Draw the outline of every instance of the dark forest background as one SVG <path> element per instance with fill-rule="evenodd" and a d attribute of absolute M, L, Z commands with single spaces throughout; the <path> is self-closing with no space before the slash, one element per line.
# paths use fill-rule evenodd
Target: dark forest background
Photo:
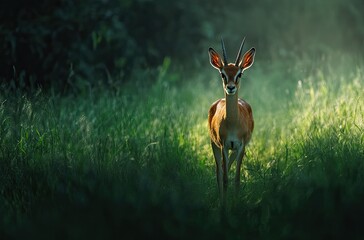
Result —
<path fill-rule="evenodd" d="M 161 65 L 166 57 L 172 59 L 173 66 L 184 71 L 199 71 L 202 62 L 206 62 L 206 49 L 211 45 L 217 45 L 220 37 L 225 36 L 228 49 L 236 49 L 243 36 L 258 48 L 261 61 L 277 61 L 302 55 L 319 57 L 329 51 L 342 50 L 348 53 L 358 54 L 362 49 L 364 42 L 364 16 L 361 11 L 364 7 L 364 2 L 359 0 L 343 1 L 291 1 L 287 0 L 277 1 L 268 0 L 250 1 L 235 0 L 227 2 L 212 0 L 195 1 L 191 0 L 178 1 L 160 0 L 156 1 L 146 0 L 95 0 L 83 1 L 61 0 L 41 0 L 37 1 L 17 0 L 2 2 L 0 8 L 0 74 L 1 82 L 5 82 L 8 88 L 31 90 L 41 87 L 47 89 L 51 87 L 60 93 L 79 90 L 85 87 L 104 85 L 109 86 L 117 86 L 121 83 L 131 81 L 132 72 L 148 70 L 150 74 L 147 81 L 153 81 L 153 69 Z"/>

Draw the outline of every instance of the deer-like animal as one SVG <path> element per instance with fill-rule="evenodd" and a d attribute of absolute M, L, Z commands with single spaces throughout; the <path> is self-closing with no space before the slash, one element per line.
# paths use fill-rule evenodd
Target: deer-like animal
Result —
<path fill-rule="evenodd" d="M 242 160 L 245 154 L 245 148 L 251 138 L 254 126 L 253 116 L 251 106 L 245 100 L 238 98 L 238 90 L 240 86 L 240 80 L 242 75 L 245 70 L 253 65 L 255 53 L 255 48 L 252 48 L 241 57 L 242 50 L 245 41 L 245 37 L 240 46 L 235 63 L 228 63 L 223 38 L 221 40 L 223 55 L 223 60 L 220 56 L 213 48 L 209 48 L 209 55 L 211 65 L 218 70 L 221 75 L 225 97 L 214 102 L 209 109 L 208 118 L 208 124 L 212 148 L 216 164 L 216 171 L 220 200 L 225 201 L 228 183 L 228 172 L 233 161 L 237 160 L 235 180 L 235 186 L 237 191 L 240 184 L 240 175 Z M 229 159 L 229 150 L 232 151 Z"/>

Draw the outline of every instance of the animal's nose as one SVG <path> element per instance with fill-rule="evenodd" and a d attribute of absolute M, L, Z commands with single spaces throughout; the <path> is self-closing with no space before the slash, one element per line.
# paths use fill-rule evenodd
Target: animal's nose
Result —
<path fill-rule="evenodd" d="M 229 85 L 227 86 L 228 90 L 234 90 L 235 88 L 235 86 L 231 86 Z"/>

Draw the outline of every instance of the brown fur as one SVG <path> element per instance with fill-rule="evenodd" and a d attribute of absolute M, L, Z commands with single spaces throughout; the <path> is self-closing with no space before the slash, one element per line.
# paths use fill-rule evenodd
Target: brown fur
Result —
<path fill-rule="evenodd" d="M 251 107 L 247 102 L 242 99 L 238 98 L 238 92 L 240 85 L 240 78 L 242 73 L 253 64 L 254 59 L 255 49 L 251 48 L 248 52 L 245 53 L 241 61 L 238 59 L 236 64 L 231 63 L 226 65 L 222 62 L 221 58 L 216 51 L 211 48 L 209 50 L 211 65 L 218 70 L 222 76 L 225 97 L 214 102 L 209 110 L 208 117 L 208 124 L 212 149 L 216 164 L 216 172 L 220 198 L 225 205 L 225 195 L 227 190 L 228 180 L 228 171 L 235 158 L 237 162 L 235 180 L 235 185 L 237 190 L 240 183 L 240 171 L 243 158 L 245 154 L 245 147 L 250 141 L 254 127 L 254 121 Z M 233 153 L 229 155 L 229 150 L 233 150 Z M 240 50 L 238 55 L 240 57 Z"/>
<path fill-rule="evenodd" d="M 237 128 L 238 132 L 238 138 L 242 140 L 245 145 L 248 144 L 251 138 L 254 127 L 254 122 L 253 118 L 252 109 L 250 105 L 244 100 L 239 98 L 238 101 L 238 107 L 239 111 L 238 120 L 238 126 L 230 126 L 226 120 L 226 103 L 225 98 L 216 101 L 212 104 L 209 110 L 208 117 L 208 123 L 211 141 L 212 140 L 218 147 L 223 148 L 223 142 L 227 136 L 227 129 L 231 129 L 233 127 Z"/>

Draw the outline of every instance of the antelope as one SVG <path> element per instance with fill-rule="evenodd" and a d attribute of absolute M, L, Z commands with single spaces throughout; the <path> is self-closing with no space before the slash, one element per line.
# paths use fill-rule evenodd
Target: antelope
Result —
<path fill-rule="evenodd" d="M 228 184 L 228 171 L 236 158 L 237 163 L 235 177 L 235 189 L 238 190 L 240 183 L 240 174 L 242 161 L 245 154 L 245 148 L 251 138 L 254 126 L 254 123 L 251 106 L 245 100 L 238 98 L 238 92 L 240 85 L 240 79 L 245 70 L 253 65 L 255 53 L 255 48 L 252 48 L 245 53 L 242 58 L 241 55 L 245 39 L 243 39 L 235 61 L 235 63 L 228 63 L 223 39 L 221 37 L 221 41 L 223 56 L 223 60 L 220 56 L 213 48 L 209 48 L 209 56 L 210 64 L 219 71 L 222 80 L 225 98 L 220 99 L 214 102 L 209 109 L 208 118 L 208 124 L 213 154 L 215 159 L 217 180 L 220 200 L 225 201 Z M 232 151 L 229 158 L 229 150 Z"/>

